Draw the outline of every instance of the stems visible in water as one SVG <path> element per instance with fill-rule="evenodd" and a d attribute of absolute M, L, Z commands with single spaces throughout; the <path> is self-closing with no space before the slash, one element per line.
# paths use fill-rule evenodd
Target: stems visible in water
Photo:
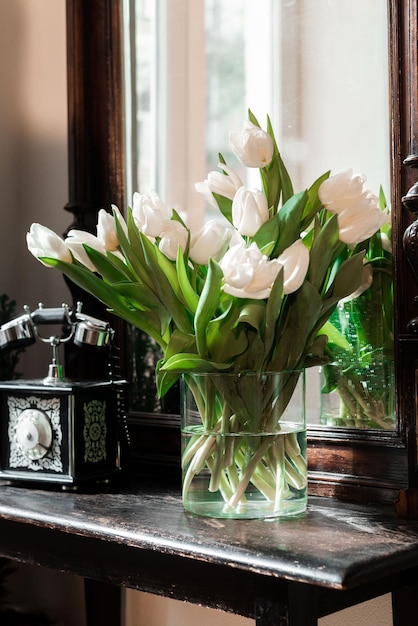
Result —
<path fill-rule="evenodd" d="M 220 375 L 215 381 L 193 382 L 192 389 L 199 411 L 191 410 L 192 426 L 183 432 L 193 435 L 183 453 L 183 496 L 186 501 L 195 476 L 206 470 L 207 491 L 219 493 L 224 501 L 224 514 L 244 512 L 250 500 L 258 502 L 264 498 L 265 505 L 273 512 L 280 512 L 284 501 L 305 489 L 307 482 L 306 460 L 298 442 L 297 433 L 290 430 L 297 425 L 290 423 L 283 431 L 280 419 L 292 398 L 298 377 L 288 373 L 280 382 L 268 380 L 260 387 L 259 377 L 238 377 L 233 381 L 225 381 Z M 202 419 L 199 427 L 199 413 Z"/>

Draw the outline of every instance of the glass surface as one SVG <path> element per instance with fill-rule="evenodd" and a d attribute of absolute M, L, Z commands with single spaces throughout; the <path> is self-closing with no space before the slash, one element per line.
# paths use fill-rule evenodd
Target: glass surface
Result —
<path fill-rule="evenodd" d="M 367 176 L 367 187 L 377 194 L 381 185 L 386 197 L 390 199 L 390 124 L 389 91 L 388 15 L 386 0 L 263 0 L 178 0 L 174 3 L 166 0 L 124 1 L 126 31 L 126 103 L 128 162 L 131 167 L 128 188 L 128 199 L 136 189 L 145 193 L 155 188 L 164 200 L 195 225 L 208 217 L 210 210 L 194 189 L 194 183 L 205 179 L 209 170 L 216 169 L 219 151 L 240 171 L 229 149 L 228 130 L 240 130 L 250 107 L 264 127 L 267 114 L 271 117 L 279 147 L 297 191 L 309 185 L 320 175 L 330 169 L 334 172 L 348 167 Z M 320 425 L 319 374 L 315 371 L 308 373 L 308 423 Z M 132 354 L 133 379 L 139 380 L 142 371 L 135 369 L 136 357 Z M 257 171 L 246 183 L 252 186 L 260 186 Z M 141 410 L 140 401 L 134 409 Z"/>
<path fill-rule="evenodd" d="M 296 515 L 305 511 L 307 503 L 307 476 L 304 372 L 256 373 L 213 373 L 184 375 L 181 382 L 182 484 L 183 506 L 188 512 L 203 516 L 223 518 L 264 518 Z"/>

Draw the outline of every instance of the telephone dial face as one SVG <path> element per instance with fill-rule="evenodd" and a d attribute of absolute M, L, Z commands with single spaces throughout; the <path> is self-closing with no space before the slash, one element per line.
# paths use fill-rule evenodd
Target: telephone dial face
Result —
<path fill-rule="evenodd" d="M 107 382 L 72 382 L 49 389 L 44 387 L 41 381 L 10 381 L 0 384 L 0 408 L 2 419 L 0 425 L 0 477 L 13 480 L 49 482 L 74 485 L 92 479 L 99 480 L 113 475 L 120 470 L 119 447 L 119 404 L 124 392 L 123 383 Z"/>
<path fill-rule="evenodd" d="M 39 460 L 46 456 L 51 451 L 53 436 L 52 427 L 49 418 L 45 412 L 36 408 L 23 409 L 18 418 L 14 435 L 17 448 L 20 450 L 21 454 L 29 460 Z"/>

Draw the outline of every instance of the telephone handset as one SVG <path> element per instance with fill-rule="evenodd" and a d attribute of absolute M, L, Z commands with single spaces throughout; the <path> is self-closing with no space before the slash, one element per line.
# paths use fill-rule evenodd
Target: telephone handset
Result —
<path fill-rule="evenodd" d="M 65 304 L 57 308 L 45 308 L 41 303 L 33 313 L 25 305 L 24 314 L 0 326 L 0 349 L 13 349 L 30 346 L 38 340 L 52 347 L 52 358 L 44 379 L 0 381 L 0 477 L 10 480 L 59 483 L 60 485 L 74 487 L 86 481 L 107 479 L 121 470 L 121 449 L 125 453 L 129 441 L 126 424 L 125 405 L 126 382 L 110 368 L 112 373 L 109 380 L 91 381 L 76 381 L 66 378 L 59 356 L 60 346 L 71 341 L 80 348 L 99 349 L 106 353 L 110 363 L 114 361 L 114 331 L 107 322 L 84 313 L 80 302 L 74 310 Z M 47 334 L 45 327 L 61 326 L 59 334 Z"/>

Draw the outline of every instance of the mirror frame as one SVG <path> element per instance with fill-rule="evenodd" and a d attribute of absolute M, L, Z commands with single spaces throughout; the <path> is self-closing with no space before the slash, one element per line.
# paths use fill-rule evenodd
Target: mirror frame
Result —
<path fill-rule="evenodd" d="M 392 188 L 391 197 L 393 224 L 395 312 L 395 354 L 397 427 L 395 431 L 364 431 L 310 427 L 308 441 L 309 479 L 310 493 L 360 501 L 391 502 L 398 501 L 398 513 L 418 516 L 417 445 L 416 440 L 418 335 L 407 331 L 408 321 L 418 315 L 416 296 L 418 288 L 414 273 L 404 254 L 402 241 L 405 230 L 416 218 L 401 201 L 418 177 L 404 161 L 410 155 L 418 155 L 417 34 L 417 0 L 388 0 L 389 30 Z M 124 183 L 122 24 L 122 0 L 67 0 L 68 127 L 69 131 L 69 201 L 65 208 L 74 215 L 73 227 L 94 231 L 98 210 L 113 203 L 121 207 L 126 206 Z M 179 418 L 171 415 L 132 414 L 128 416 L 132 454 L 132 470 L 139 473 L 179 468 L 180 448 Z M 89 309 L 97 307 L 97 302 L 90 301 Z"/>

